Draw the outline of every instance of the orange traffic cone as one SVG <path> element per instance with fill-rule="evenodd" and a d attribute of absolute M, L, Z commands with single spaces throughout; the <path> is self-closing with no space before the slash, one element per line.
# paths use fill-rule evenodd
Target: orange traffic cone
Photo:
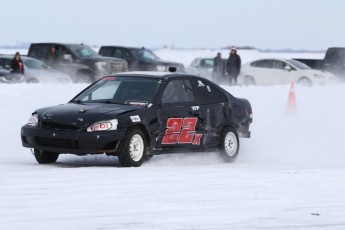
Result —
<path fill-rule="evenodd" d="M 295 86 L 294 82 L 292 82 L 290 88 L 290 90 L 288 100 L 286 111 L 286 114 L 296 114 L 297 110 L 296 99 L 295 90 Z"/>

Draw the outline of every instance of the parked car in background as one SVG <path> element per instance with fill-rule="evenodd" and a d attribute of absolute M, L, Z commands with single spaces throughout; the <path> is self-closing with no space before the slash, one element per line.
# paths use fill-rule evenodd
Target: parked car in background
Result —
<path fill-rule="evenodd" d="M 345 47 L 332 47 L 327 49 L 324 59 L 300 59 L 302 58 L 294 59 L 306 64 L 313 69 L 316 69 L 330 72 L 336 76 L 339 80 L 345 81 Z"/>
<path fill-rule="evenodd" d="M 308 66 L 296 60 L 292 59 L 275 59 L 261 59 L 246 63 L 242 66 L 240 75 L 238 81 L 240 84 L 249 85 L 266 85 L 285 84 L 289 84 L 292 82 L 302 85 L 306 86 L 317 85 L 322 85 L 327 83 L 335 79 L 334 75 L 330 73 L 312 69 Z"/>
<path fill-rule="evenodd" d="M 190 65 L 186 68 L 186 72 L 195 75 L 200 76 L 206 78 L 210 80 L 212 79 L 212 75 L 214 62 L 214 58 L 200 57 L 194 58 Z M 223 59 L 224 64 L 224 68 L 226 67 L 226 63 L 227 59 Z"/>
<path fill-rule="evenodd" d="M 104 57 L 98 54 L 89 46 L 82 44 L 74 44 L 52 43 L 31 43 L 28 53 L 28 56 L 39 59 L 44 62 L 47 62 L 52 48 L 54 48 L 58 58 L 53 64 L 48 63 L 52 68 L 63 72 L 72 77 L 74 82 L 83 82 L 90 83 L 107 75 L 119 72 L 123 72 L 128 70 L 127 62 L 124 59 Z"/>
<path fill-rule="evenodd" d="M 177 72 L 185 72 L 184 65 L 180 63 L 170 61 L 162 60 L 154 53 L 151 50 L 144 48 L 126 47 L 120 46 L 101 46 L 99 50 L 99 54 L 103 56 L 120 58 L 126 60 L 128 63 L 128 67 L 129 71 L 168 71 L 169 67 L 175 67 Z"/>
<path fill-rule="evenodd" d="M 4 69 L 2 65 L 0 63 L 0 83 L 20 83 L 24 82 L 24 75 L 21 74 L 11 73 L 11 71 Z"/>
<path fill-rule="evenodd" d="M 252 119 L 252 110 L 250 102 L 245 99 L 236 97 L 207 79 L 191 75 L 166 72 L 128 72 L 105 77 L 94 83 L 78 94 L 69 103 L 37 109 L 32 114 L 27 124 L 22 127 L 21 134 L 22 146 L 34 149 L 34 156 L 39 164 L 55 163 L 60 154 L 67 153 L 78 155 L 97 154 L 106 154 L 112 156 L 117 156 L 122 166 L 140 166 L 145 159 L 149 159 L 153 154 L 170 153 L 183 150 L 188 152 L 213 150 L 218 149 L 224 160 L 230 162 L 236 159 L 240 146 L 239 137 L 249 138 Z"/>
<path fill-rule="evenodd" d="M 72 83 L 72 81 L 71 77 L 70 77 L 64 73 L 53 69 L 47 65 L 37 59 L 24 56 L 21 57 L 21 58 L 24 64 L 24 72 L 25 82 L 30 83 Z M 10 70 L 11 68 L 11 62 L 14 56 L 12 55 L 0 55 L 0 59 L 3 64 L 4 64 L 6 69 Z"/>

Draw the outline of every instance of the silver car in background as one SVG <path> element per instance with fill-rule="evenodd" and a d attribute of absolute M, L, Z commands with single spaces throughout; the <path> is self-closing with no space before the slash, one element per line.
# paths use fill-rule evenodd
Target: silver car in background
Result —
<path fill-rule="evenodd" d="M 186 68 L 186 72 L 190 74 L 206 78 L 210 80 L 211 80 L 212 76 L 213 68 L 214 58 L 199 57 L 194 59 L 193 60 L 190 65 Z"/>
<path fill-rule="evenodd" d="M 37 59 L 29 57 L 24 56 L 20 56 L 24 64 L 24 74 L 25 82 L 30 83 L 72 83 L 72 79 L 66 74 L 59 71 L 53 69 L 44 63 Z M 10 70 L 11 68 L 11 62 L 13 58 L 13 55 L 0 55 L 0 59 L 6 69 Z"/>

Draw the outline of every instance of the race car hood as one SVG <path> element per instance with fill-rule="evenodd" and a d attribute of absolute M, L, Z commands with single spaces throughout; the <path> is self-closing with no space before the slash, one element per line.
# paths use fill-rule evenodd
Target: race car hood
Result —
<path fill-rule="evenodd" d="M 81 126 L 85 124 L 89 124 L 100 121 L 104 120 L 113 119 L 118 115 L 137 110 L 143 109 L 145 107 L 138 107 L 129 105 L 109 104 L 84 104 L 71 103 L 64 104 L 52 107 L 44 108 L 37 110 L 40 121 L 47 121 L 57 123 Z"/>

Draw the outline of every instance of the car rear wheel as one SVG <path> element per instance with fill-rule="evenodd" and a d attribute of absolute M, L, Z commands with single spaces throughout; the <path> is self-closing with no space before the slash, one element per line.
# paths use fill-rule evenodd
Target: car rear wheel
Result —
<path fill-rule="evenodd" d="M 59 154 L 54 152 L 43 151 L 38 149 L 34 149 L 34 153 L 33 153 L 36 159 L 39 164 L 46 164 L 55 163 L 57 160 L 59 156 Z"/>
<path fill-rule="evenodd" d="M 124 141 L 120 145 L 118 153 L 118 158 L 122 166 L 127 167 L 139 167 L 145 159 L 146 155 L 147 147 L 146 138 L 142 130 L 138 128 L 134 128 L 134 129 L 129 130 Z"/>
<path fill-rule="evenodd" d="M 248 86 L 255 85 L 256 85 L 255 80 L 252 76 L 245 76 L 244 81 L 244 85 Z"/>
<path fill-rule="evenodd" d="M 225 160 L 225 161 L 230 162 L 234 161 L 238 155 L 239 151 L 239 140 L 237 132 L 231 127 L 226 127 L 221 134 L 220 145 L 219 150 Z"/>

